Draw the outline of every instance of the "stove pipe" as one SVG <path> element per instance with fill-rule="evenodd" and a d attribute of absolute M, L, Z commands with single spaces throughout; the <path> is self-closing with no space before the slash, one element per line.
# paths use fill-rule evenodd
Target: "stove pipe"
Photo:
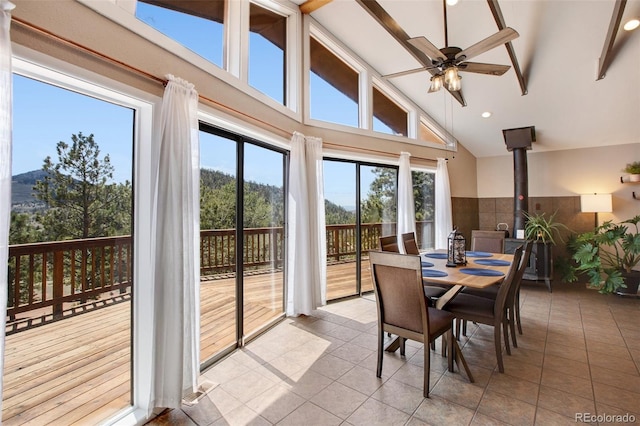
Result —
<path fill-rule="evenodd" d="M 524 213 L 528 211 L 528 179 L 527 156 L 526 151 L 531 149 L 531 143 L 535 141 L 535 126 L 503 130 L 503 135 L 508 151 L 513 151 L 514 177 L 514 233 L 524 228 L 526 220 Z"/>

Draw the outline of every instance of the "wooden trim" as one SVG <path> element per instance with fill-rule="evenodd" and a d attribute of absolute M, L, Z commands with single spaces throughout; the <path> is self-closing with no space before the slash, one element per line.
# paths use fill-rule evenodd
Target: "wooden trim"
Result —
<path fill-rule="evenodd" d="M 504 44 L 509 56 L 521 89 L 522 95 L 526 95 L 528 91 L 525 79 L 520 69 L 515 51 L 511 42 L 510 41 Z M 490 9 L 499 30 L 501 30 L 507 27 L 499 5 L 497 0 L 487 0 Z"/>
<path fill-rule="evenodd" d="M 611 19 L 599 61 L 597 80 L 599 80 L 605 77 L 607 69 L 612 60 L 612 50 L 624 11 L 626 4 L 626 0 L 616 0 Z"/>
<path fill-rule="evenodd" d="M 315 11 L 324 6 L 332 1 L 333 0 L 307 0 L 306 2 L 302 3 L 299 7 L 300 11 L 304 14 L 309 14 Z"/>

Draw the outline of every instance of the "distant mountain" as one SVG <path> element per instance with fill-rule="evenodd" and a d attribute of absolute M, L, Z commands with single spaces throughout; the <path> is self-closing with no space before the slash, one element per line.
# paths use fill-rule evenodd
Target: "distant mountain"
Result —
<path fill-rule="evenodd" d="M 11 187 L 12 193 L 12 209 L 20 211 L 31 210 L 43 207 L 43 203 L 35 198 L 33 188 L 35 185 L 36 181 L 44 179 L 47 173 L 44 170 L 40 169 L 19 174 L 12 176 L 12 183 Z"/>

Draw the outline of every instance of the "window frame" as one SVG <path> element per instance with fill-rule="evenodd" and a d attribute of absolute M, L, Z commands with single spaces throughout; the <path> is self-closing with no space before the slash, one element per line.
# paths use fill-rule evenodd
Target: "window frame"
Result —
<path fill-rule="evenodd" d="M 248 84 L 248 61 L 249 0 L 237 0 L 227 1 L 224 20 L 223 67 L 221 68 L 135 17 L 135 7 L 119 7 L 110 1 L 76 0 L 80 3 L 131 31 L 141 37 L 184 60 L 216 78 L 245 93 L 257 100 L 297 121 L 301 121 L 300 94 L 301 89 L 300 76 L 302 72 L 300 65 L 301 49 L 299 39 L 302 18 L 302 14 L 297 7 L 270 0 L 252 0 L 255 4 L 287 17 L 287 44 L 285 77 L 286 107 Z M 130 0 L 134 3 L 138 0 Z"/>
<path fill-rule="evenodd" d="M 160 98 L 138 90 L 62 61 L 28 49 L 17 46 L 13 49 L 12 72 L 35 80 L 118 105 L 134 110 L 132 178 L 133 194 L 132 236 L 133 242 L 133 279 L 136 284 L 132 289 L 131 338 L 131 405 L 103 421 L 112 424 L 130 424 L 142 421 L 148 418 L 146 408 L 149 404 L 153 374 L 152 363 L 152 347 L 153 325 L 149 318 L 153 318 L 153 284 L 148 278 L 148 271 L 153 270 L 150 251 L 146 249 L 152 245 L 152 236 L 148 218 L 152 217 L 151 160 L 152 133 L 154 116 L 159 110 Z"/>
<path fill-rule="evenodd" d="M 346 46 L 338 40 L 318 22 L 308 15 L 304 15 L 303 23 L 304 57 L 303 81 L 304 85 L 304 124 L 349 133 L 423 146 L 453 151 L 457 151 L 457 139 L 451 135 L 422 109 L 403 95 L 392 83 L 387 81 L 369 65 Z M 310 110 L 309 75 L 310 69 L 309 46 L 309 39 L 312 36 L 321 42 L 322 44 L 344 62 L 360 73 L 359 113 L 360 121 L 359 127 L 353 127 L 319 120 L 311 118 L 309 114 Z M 399 136 L 373 131 L 373 85 L 380 91 L 401 107 L 406 110 L 408 115 L 407 136 Z M 420 140 L 418 130 L 420 121 L 427 123 L 432 132 L 441 139 L 443 143 L 436 143 Z"/>

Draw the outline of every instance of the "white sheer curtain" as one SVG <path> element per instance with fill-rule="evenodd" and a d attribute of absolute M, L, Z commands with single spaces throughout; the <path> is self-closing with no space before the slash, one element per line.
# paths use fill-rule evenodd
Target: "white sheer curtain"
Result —
<path fill-rule="evenodd" d="M 447 249 L 447 238 L 453 228 L 452 219 L 451 197 L 449 179 L 447 164 L 447 160 L 443 158 L 438 158 L 436 171 L 435 182 L 435 249 Z"/>
<path fill-rule="evenodd" d="M 0 274 L 0 376 L 4 369 L 5 333 L 8 279 L 7 274 L 9 229 L 10 225 L 11 204 L 12 118 L 12 80 L 11 57 L 12 53 L 10 35 L 11 11 L 15 6 L 6 0 L 0 0 L 0 22 L 1 26 L 0 33 L 0 265 L 3 265 Z M 0 397 L 3 390 L 1 377 L 0 379 Z M 0 398 L 0 412 L 3 406 Z"/>
<path fill-rule="evenodd" d="M 399 163 L 398 186 L 397 230 L 398 238 L 398 246 L 403 253 L 404 248 L 401 238 L 402 233 L 416 232 L 415 221 L 415 207 L 413 193 L 413 186 L 410 165 L 410 153 L 401 151 Z"/>
<path fill-rule="evenodd" d="M 322 142 L 319 138 L 307 137 L 295 131 L 291 141 L 288 202 L 287 233 L 288 237 L 287 254 L 287 301 L 286 312 L 288 316 L 310 315 L 314 309 L 326 304 L 326 228 L 324 204 Z"/>
<path fill-rule="evenodd" d="M 155 264 L 154 289 L 155 295 L 154 348 L 154 380 L 153 407 L 180 407 L 182 397 L 196 389 L 199 372 L 199 228 L 199 143 L 197 113 L 198 95 L 192 84 L 168 74 L 168 82 L 163 97 L 159 133 L 159 138 L 154 147 L 156 214 L 155 227 Z"/>

